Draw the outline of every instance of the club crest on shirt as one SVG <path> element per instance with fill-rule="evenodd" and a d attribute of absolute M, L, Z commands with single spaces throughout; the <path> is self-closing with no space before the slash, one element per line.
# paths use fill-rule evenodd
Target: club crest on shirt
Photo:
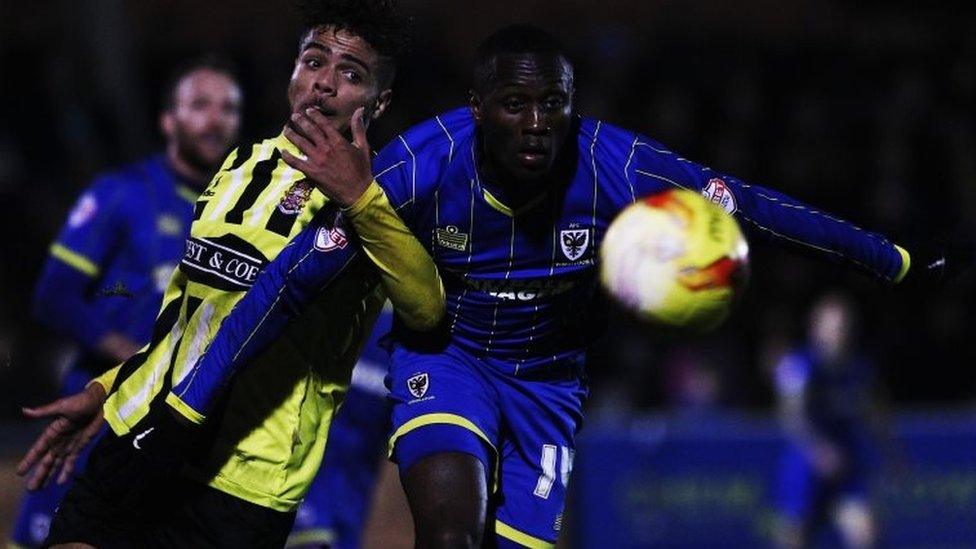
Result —
<path fill-rule="evenodd" d="M 458 226 L 453 225 L 448 225 L 446 228 L 435 228 L 435 240 L 437 244 L 443 247 L 462 252 L 466 251 L 469 238 L 468 234 L 459 232 Z"/>
<path fill-rule="evenodd" d="M 427 392 L 429 385 L 429 378 L 427 373 L 422 373 L 406 379 L 409 392 L 417 399 L 423 398 Z"/>
<path fill-rule="evenodd" d="M 278 205 L 278 210 L 287 215 L 295 215 L 300 213 L 309 199 L 314 186 L 305 178 L 296 182 L 288 189 Z"/>
<path fill-rule="evenodd" d="M 711 178 L 708 182 L 705 188 L 703 189 L 702 194 L 707 200 L 720 206 L 729 214 L 734 214 L 737 208 L 736 200 L 730 189 L 722 179 L 716 178 Z"/>
<path fill-rule="evenodd" d="M 563 254 L 568 261 L 576 261 L 583 257 L 589 248 L 591 231 L 587 228 L 580 229 L 574 228 L 569 229 L 564 229 L 560 231 L 560 246 Z"/>
<path fill-rule="evenodd" d="M 94 196 L 86 193 L 81 197 L 76 205 L 69 214 L 68 221 L 69 227 L 74 228 L 80 227 L 88 221 L 94 216 L 98 209 L 97 201 Z"/>

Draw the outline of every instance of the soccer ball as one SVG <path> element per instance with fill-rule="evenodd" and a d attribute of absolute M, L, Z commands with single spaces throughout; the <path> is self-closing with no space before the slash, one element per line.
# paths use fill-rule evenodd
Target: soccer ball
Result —
<path fill-rule="evenodd" d="M 748 277 L 748 245 L 736 221 L 719 206 L 689 190 L 672 189 L 647 197 L 625 208 L 613 221 L 607 231 L 600 250 L 602 283 L 612 297 L 626 308 L 640 317 L 661 324 L 704 332 L 716 327 L 727 318 L 735 299 L 742 290 Z"/>

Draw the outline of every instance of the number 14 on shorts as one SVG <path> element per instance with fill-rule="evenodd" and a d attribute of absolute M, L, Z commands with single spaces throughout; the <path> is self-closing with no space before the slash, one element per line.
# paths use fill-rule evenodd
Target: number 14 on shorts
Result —
<path fill-rule="evenodd" d="M 573 465 L 574 451 L 568 447 L 551 444 L 545 444 L 542 448 L 540 464 L 542 468 L 542 473 L 539 477 L 534 491 L 534 495 L 543 499 L 548 499 L 551 490 L 556 480 L 557 465 L 559 466 L 560 480 L 564 488 L 568 487 L 569 480 Z"/>

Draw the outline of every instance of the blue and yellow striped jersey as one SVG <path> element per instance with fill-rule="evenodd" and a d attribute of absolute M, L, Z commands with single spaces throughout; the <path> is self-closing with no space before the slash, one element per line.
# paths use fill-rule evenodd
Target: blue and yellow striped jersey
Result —
<path fill-rule="evenodd" d="M 207 348 L 221 323 L 253 283 L 259 273 L 304 227 L 321 222 L 335 228 L 340 221 L 335 207 L 300 174 L 281 161 L 281 150 L 298 150 L 282 136 L 232 152 L 194 207 L 194 219 L 179 268 L 169 282 L 149 345 L 119 368 L 105 406 L 105 418 L 116 433 L 124 434 L 170 393 L 170 388 L 195 375 L 194 364 Z M 195 474 L 215 488 L 260 505 L 288 512 L 297 506 L 315 475 L 325 446 L 331 417 L 344 395 L 363 340 L 384 300 L 374 266 L 345 241 L 334 241 L 346 259 L 340 273 L 275 343 L 257 355 L 235 380 L 222 408 L 213 445 L 203 466 Z M 176 401 L 175 409 L 198 421 L 196 412 Z"/>

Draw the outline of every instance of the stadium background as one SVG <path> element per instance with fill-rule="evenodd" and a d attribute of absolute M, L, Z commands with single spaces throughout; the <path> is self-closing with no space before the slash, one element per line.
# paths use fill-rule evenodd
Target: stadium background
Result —
<path fill-rule="evenodd" d="M 750 181 L 774 187 L 906 243 L 976 235 L 976 29 L 973 9 L 901 2 L 766 0 L 681 2 L 637 0 L 539 2 L 503 0 L 475 4 L 430 0 L 402 2 L 417 17 L 415 49 L 401 67 L 392 108 L 374 129 L 371 141 L 376 148 L 406 127 L 465 101 L 474 46 L 493 29 L 510 22 L 530 21 L 550 28 L 564 41 L 577 65 L 577 110 L 647 134 L 689 157 Z M 891 290 L 845 269 L 755 244 L 751 286 L 732 320 L 716 332 L 696 339 L 652 334 L 617 315 L 591 366 L 593 396 L 580 458 L 571 528 L 581 544 L 593 520 L 637 524 L 623 544 L 680 543 L 680 526 L 667 511 L 678 509 L 689 531 L 716 528 L 715 513 L 741 513 L 759 540 L 764 536 L 762 501 L 763 444 L 775 444 L 770 368 L 784 349 L 802 339 L 807 306 L 823 289 L 841 286 L 852 290 L 864 321 L 862 345 L 877 361 L 909 456 L 916 443 L 931 454 L 910 461 L 902 495 L 917 509 L 941 504 L 976 509 L 976 454 L 962 445 L 976 439 L 972 410 L 976 348 L 970 341 L 976 313 L 973 279 L 963 279 L 937 290 Z M 0 471 L 0 535 L 9 526 L 9 505 L 21 488 L 8 466 L 39 427 L 19 420 L 19 407 L 51 398 L 68 345 L 29 320 L 29 297 L 49 244 L 74 199 L 96 171 L 135 159 L 159 146 L 155 114 L 167 70 L 184 58 L 207 50 L 225 54 L 237 63 L 245 92 L 244 142 L 277 133 L 288 110 L 284 92 L 297 46 L 298 23 L 285 2 L 57 0 L 30 6 L 5 2 L 0 19 L 0 251 L 0 452 L 6 465 Z M 616 474 L 636 488 L 626 495 L 585 492 L 605 471 L 587 470 L 586 448 L 594 448 L 590 461 L 622 464 Z M 676 465 L 666 452 L 687 456 L 732 455 L 730 463 L 687 459 Z M 962 519 L 948 543 L 966 539 Z M 925 524 L 913 530 L 924 539 Z"/>

